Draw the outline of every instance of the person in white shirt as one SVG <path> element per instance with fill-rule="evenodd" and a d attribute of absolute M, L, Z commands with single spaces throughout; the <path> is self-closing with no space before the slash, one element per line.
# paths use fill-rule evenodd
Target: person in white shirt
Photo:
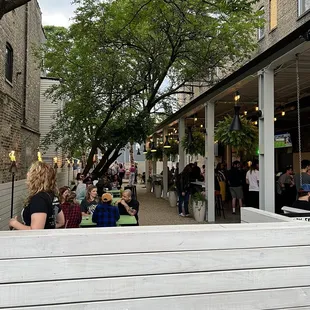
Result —
<path fill-rule="evenodd" d="M 259 173 L 258 168 L 259 166 L 257 162 L 253 162 L 249 170 L 246 174 L 246 183 L 249 184 L 249 191 L 247 207 L 259 208 Z"/>

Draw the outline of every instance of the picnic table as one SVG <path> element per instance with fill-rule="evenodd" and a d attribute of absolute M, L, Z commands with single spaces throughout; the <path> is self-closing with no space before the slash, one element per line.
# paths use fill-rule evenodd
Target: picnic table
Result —
<path fill-rule="evenodd" d="M 120 218 L 118 222 L 117 221 L 117 226 L 128 225 L 136 225 L 137 223 L 136 219 L 134 216 L 126 215 L 120 215 Z M 82 219 L 80 226 L 81 227 L 96 227 L 96 223 L 93 223 L 92 220 L 92 215 L 86 215 L 88 216 L 83 216 Z"/>

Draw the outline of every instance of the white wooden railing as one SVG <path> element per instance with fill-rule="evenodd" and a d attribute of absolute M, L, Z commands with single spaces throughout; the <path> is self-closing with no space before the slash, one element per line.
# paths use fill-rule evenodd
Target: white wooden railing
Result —
<path fill-rule="evenodd" d="M 70 309 L 141 310 L 176 309 L 180 310 L 197 309 L 284 309 L 310 306 L 310 225 L 294 222 L 254 224 L 202 225 L 147 227 L 131 227 L 30 231 L 26 232 L 16 231 L 0 233 L 0 309 L 52 309 L 59 310 Z"/>

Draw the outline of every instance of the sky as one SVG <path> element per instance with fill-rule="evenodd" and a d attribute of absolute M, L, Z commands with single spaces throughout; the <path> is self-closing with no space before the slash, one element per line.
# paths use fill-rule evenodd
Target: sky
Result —
<path fill-rule="evenodd" d="M 70 20 L 74 15 L 74 11 L 75 7 L 71 4 L 72 0 L 38 0 L 42 13 L 42 21 L 44 26 L 47 25 L 51 25 L 68 27 L 71 23 Z"/>

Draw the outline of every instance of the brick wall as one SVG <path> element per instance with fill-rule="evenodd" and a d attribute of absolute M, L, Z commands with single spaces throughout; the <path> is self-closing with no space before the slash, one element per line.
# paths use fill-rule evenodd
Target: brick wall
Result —
<path fill-rule="evenodd" d="M 265 12 L 264 17 L 266 21 L 264 29 L 264 37 L 259 41 L 259 45 L 257 53 L 258 55 L 282 39 L 290 33 L 306 22 L 310 19 L 310 11 L 301 17 L 298 16 L 298 0 L 277 0 L 277 27 L 271 31 L 270 26 L 270 6 L 269 4 L 270 0 L 260 0 L 256 5 L 255 9 L 257 10 L 264 6 Z"/>
<path fill-rule="evenodd" d="M 5 15 L 0 22 L 0 133 L 0 184 L 9 181 L 11 175 L 8 171 L 10 164 L 8 154 L 11 150 L 15 150 L 18 167 L 17 179 L 25 178 L 27 170 L 31 163 L 36 157 L 40 137 L 39 132 L 40 85 L 40 74 L 39 63 L 34 54 L 34 49 L 38 48 L 43 40 L 44 36 L 41 24 L 41 14 L 40 9 L 36 0 L 35 0 Z M 5 78 L 5 66 L 6 44 L 9 43 L 13 49 L 13 79 L 12 83 L 8 83 Z"/>

